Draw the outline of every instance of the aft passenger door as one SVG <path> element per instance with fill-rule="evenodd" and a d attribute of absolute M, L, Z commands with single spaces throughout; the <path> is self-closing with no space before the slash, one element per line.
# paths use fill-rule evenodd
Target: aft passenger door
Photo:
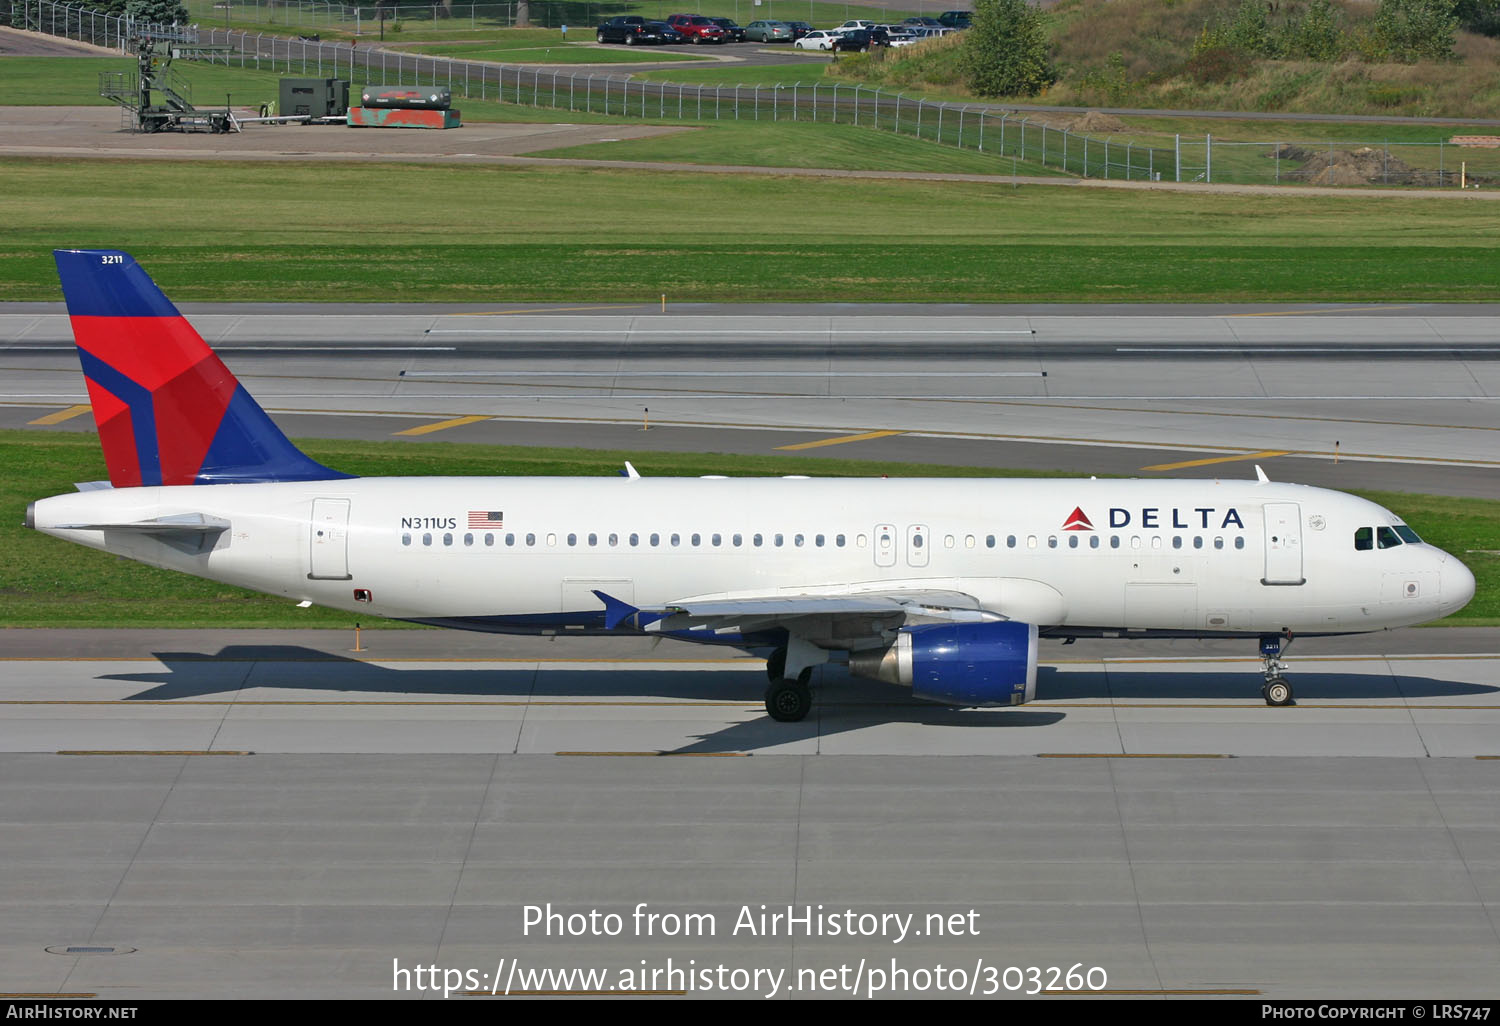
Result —
<path fill-rule="evenodd" d="M 1261 582 L 1266 585 L 1300 585 L 1304 583 L 1300 522 L 1300 506 L 1296 503 L 1271 503 L 1264 506 L 1265 574 Z"/>

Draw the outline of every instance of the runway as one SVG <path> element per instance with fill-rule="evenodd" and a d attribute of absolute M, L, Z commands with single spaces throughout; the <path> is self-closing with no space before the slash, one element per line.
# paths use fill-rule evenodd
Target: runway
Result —
<path fill-rule="evenodd" d="M 1495 442 L 1500 426 L 1500 349 L 1486 308 L 1238 308 L 1209 312 L 1174 307 L 1103 311 L 950 307 L 924 314 L 855 312 L 836 307 L 755 316 L 703 307 L 667 311 L 411 308 L 384 313 L 315 310 L 190 311 L 190 316 L 252 392 L 293 435 L 498 442 L 654 451 L 795 452 L 876 460 L 1003 466 L 1131 475 L 1248 475 L 1256 461 L 1275 477 L 1307 483 L 1500 497 Z M 64 315 L 39 303 L 0 308 L 0 426 L 21 426 L 78 408 L 85 400 Z M 62 417 L 44 428 L 84 428 L 89 420 Z"/>
<path fill-rule="evenodd" d="M 1500 665 L 1493 631 L 1418 631 L 1330 642 L 1294 663 L 1302 704 L 1269 710 L 1254 693 L 1254 664 L 1221 646 L 1174 644 L 1142 662 L 1132 642 L 1117 649 L 1050 646 L 1039 702 L 1017 711 L 948 711 L 826 669 L 813 719 L 774 725 L 758 712 L 759 664 L 703 658 L 702 650 L 480 638 L 416 631 L 367 632 L 359 655 L 347 635 L 324 632 L 16 632 L 5 633 L 0 753 L 0 990 L 130 996 L 437 997 L 401 986 L 397 966 L 455 969 L 506 977 L 516 990 L 585 990 L 583 977 L 530 978 L 529 970 L 607 970 L 602 992 L 642 969 L 726 967 L 717 991 L 659 976 L 664 994 L 769 993 L 771 976 L 735 991 L 732 970 L 783 972 L 776 995 L 844 994 L 859 965 L 918 973 L 890 992 L 935 994 L 932 970 L 1083 966 L 1110 993 L 1255 997 L 1489 997 L 1500 962 L 1496 776 Z M 732 925 L 766 910 L 963 920 L 973 931 L 905 937 L 744 933 Z M 622 935 L 543 936 L 526 928 L 528 905 L 622 917 Z M 631 923 L 639 907 L 716 924 L 712 936 L 641 935 Z M 40 656 L 77 647 L 79 658 Z"/>

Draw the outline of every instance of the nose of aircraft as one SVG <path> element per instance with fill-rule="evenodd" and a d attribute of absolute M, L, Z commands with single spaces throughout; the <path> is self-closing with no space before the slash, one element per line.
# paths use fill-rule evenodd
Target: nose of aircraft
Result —
<path fill-rule="evenodd" d="M 1440 565 L 1440 591 L 1442 607 L 1445 615 L 1461 610 L 1474 596 L 1476 587 L 1474 575 L 1464 564 L 1451 554 L 1444 553 Z"/>

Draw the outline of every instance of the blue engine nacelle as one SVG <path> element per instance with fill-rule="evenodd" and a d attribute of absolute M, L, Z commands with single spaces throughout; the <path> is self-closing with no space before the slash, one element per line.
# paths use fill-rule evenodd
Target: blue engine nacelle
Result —
<path fill-rule="evenodd" d="M 1038 631 L 1036 625 L 1010 621 L 976 623 L 927 624 L 902 629 L 893 644 L 884 649 L 850 653 L 849 668 L 852 674 L 912 687 L 914 696 L 958 706 L 1020 705 L 1035 699 L 1038 646 Z"/>

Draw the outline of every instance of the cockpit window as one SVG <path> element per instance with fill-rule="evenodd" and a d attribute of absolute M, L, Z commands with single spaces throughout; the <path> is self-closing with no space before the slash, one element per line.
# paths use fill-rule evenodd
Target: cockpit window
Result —
<path fill-rule="evenodd" d="M 1421 540 L 1414 530 L 1405 525 L 1397 525 L 1393 528 L 1400 538 L 1407 543 L 1412 544 L 1416 544 L 1421 543 Z"/>
<path fill-rule="evenodd" d="M 1356 530 L 1354 536 L 1354 546 L 1357 551 L 1369 550 L 1373 548 L 1373 530 L 1368 527 L 1363 527 Z"/>
<path fill-rule="evenodd" d="M 1402 540 L 1393 528 L 1386 526 L 1381 526 L 1376 529 L 1377 548 L 1383 549 L 1395 547 L 1402 544 Z"/>

